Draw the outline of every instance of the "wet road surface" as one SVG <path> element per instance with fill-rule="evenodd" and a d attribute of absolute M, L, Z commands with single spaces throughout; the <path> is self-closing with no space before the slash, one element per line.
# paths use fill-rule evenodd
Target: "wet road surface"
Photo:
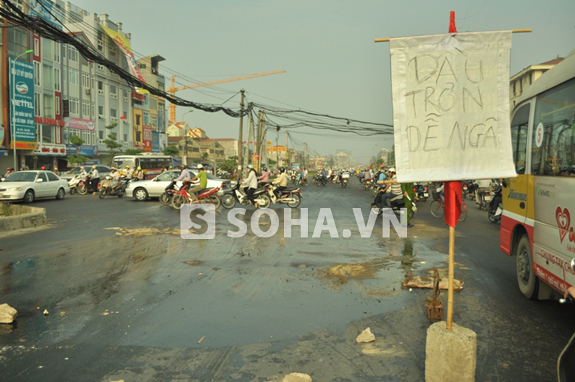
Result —
<path fill-rule="evenodd" d="M 284 237 L 283 206 L 275 206 L 281 225 L 275 236 L 259 238 L 249 229 L 244 237 L 228 236 L 228 231 L 238 231 L 228 220 L 228 210 L 217 210 L 215 240 L 182 240 L 179 235 L 179 211 L 160 206 L 157 201 L 137 202 L 131 198 L 98 200 L 95 196 L 68 196 L 63 201 L 45 200 L 34 204 L 47 209 L 49 224 L 47 228 L 0 236 L 0 303 L 8 303 L 19 311 L 17 327 L 0 327 L 0 380 L 5 381 L 280 381 L 286 373 L 307 373 L 316 381 L 424 381 L 426 330 L 430 323 L 425 314 L 424 304 L 431 291 L 401 289 L 401 281 L 407 272 L 427 276 L 435 265 L 446 276 L 448 232 L 443 222 L 430 216 L 427 203 L 421 203 L 407 238 L 399 238 L 391 228 L 391 237 L 384 237 L 385 230 L 379 219 L 370 238 L 361 238 L 353 209 L 361 206 L 365 222 L 372 196 L 360 189 L 355 177 L 347 190 L 330 184 L 325 188 L 305 186 L 303 201 L 292 217 L 299 218 L 308 209 L 308 229 L 293 226 L 291 237 Z M 455 296 L 454 322 L 478 333 L 477 381 L 555 381 L 555 359 L 574 330 L 575 309 L 552 302 L 534 302 L 523 299 L 516 285 L 513 260 L 500 252 L 498 227 L 469 201 L 469 217 L 456 228 L 456 278 L 465 281 L 464 289 Z M 325 229 L 318 238 L 313 238 L 320 208 L 332 208 L 338 239 Z M 368 326 L 377 338 L 375 343 L 357 345 L 354 338 Z M 258 226 L 263 232 L 271 228 L 271 220 L 263 215 Z M 254 209 L 236 217 L 250 225 Z M 350 230 L 351 237 L 344 238 L 344 230 Z M 447 292 L 441 294 L 445 305 Z"/>

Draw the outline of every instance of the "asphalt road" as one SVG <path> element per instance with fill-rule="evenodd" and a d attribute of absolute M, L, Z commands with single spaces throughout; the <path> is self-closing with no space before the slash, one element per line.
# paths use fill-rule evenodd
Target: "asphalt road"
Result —
<path fill-rule="evenodd" d="M 0 381 L 278 381 L 291 372 L 307 373 L 316 381 L 424 381 L 426 328 L 433 322 L 427 319 L 424 305 L 430 289 L 402 289 L 401 282 L 407 272 L 428 276 L 435 265 L 446 276 L 448 231 L 443 221 L 431 217 L 427 202 L 421 204 L 406 238 L 399 238 L 392 227 L 390 238 L 379 219 L 370 237 L 361 238 L 353 208 L 362 208 L 364 221 L 368 219 L 371 197 L 353 177 L 349 188 L 305 186 L 301 207 L 292 211 L 294 220 L 308 214 L 308 229 L 294 226 L 289 238 L 284 227 L 284 206 L 273 206 L 281 225 L 276 234 L 267 238 L 257 237 L 251 227 L 245 236 L 227 232 L 238 230 L 221 208 L 216 214 L 216 238 L 208 240 L 182 240 L 179 235 L 180 213 L 155 201 L 138 202 L 131 198 L 68 196 L 62 201 L 48 200 L 35 202 L 33 206 L 46 208 L 49 221 L 47 228 L 0 235 L 0 303 L 8 303 L 19 311 L 17 326 L 0 326 Z M 529 301 L 520 294 L 515 280 L 515 259 L 506 257 L 499 249 L 499 228 L 469 201 L 469 217 L 457 226 L 455 278 L 464 281 L 464 289 L 455 295 L 454 322 L 478 333 L 477 381 L 556 381 L 556 358 L 575 329 L 575 308 L 548 301 Z M 377 338 L 373 344 L 355 344 L 355 337 L 368 326 Z M 265 214 L 253 229 L 272 230 L 274 222 Z M 249 226 L 255 209 L 249 208 L 235 217 Z M 336 228 L 334 233 L 323 227 L 329 220 L 329 213 L 319 208 L 330 208 Z M 448 294 L 441 294 L 445 306 Z"/>

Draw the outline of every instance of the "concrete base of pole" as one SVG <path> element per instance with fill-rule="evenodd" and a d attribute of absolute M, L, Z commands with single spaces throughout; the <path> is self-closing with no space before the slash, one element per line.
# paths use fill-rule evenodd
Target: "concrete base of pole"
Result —
<path fill-rule="evenodd" d="M 471 330 L 464 328 L 453 323 L 452 327 L 453 331 L 446 330 L 446 321 L 441 321 L 430 326 L 427 331 L 425 372 L 426 382 L 468 382 L 475 381 L 476 359 L 477 346 L 476 333 Z"/>

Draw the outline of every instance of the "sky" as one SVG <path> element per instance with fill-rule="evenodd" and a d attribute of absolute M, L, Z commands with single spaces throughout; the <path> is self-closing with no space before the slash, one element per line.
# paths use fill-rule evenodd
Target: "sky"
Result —
<path fill-rule="evenodd" d="M 495 30 L 532 29 L 532 33 L 514 33 L 512 39 L 510 76 L 529 66 L 567 55 L 575 46 L 575 0 L 551 0 L 546 2 L 530 0 L 394 0 L 328 0 L 291 0 L 287 1 L 263 0 L 166 0 L 162 2 L 147 0 L 73 0 L 73 4 L 90 12 L 109 14 L 110 20 L 123 22 L 123 31 L 132 33 L 132 46 L 137 57 L 159 54 L 166 59 L 159 67 L 168 84 L 173 73 L 182 74 L 175 79 L 180 86 L 194 82 L 206 82 L 249 74 L 284 69 L 286 73 L 176 92 L 177 96 L 194 102 L 221 105 L 238 110 L 240 101 L 239 89 L 245 89 L 246 101 L 278 108 L 292 109 L 369 122 L 391 124 L 393 120 L 389 43 L 374 43 L 374 38 L 411 36 L 444 33 L 448 32 L 450 11 L 454 11 L 458 33 Z M 291 148 L 303 149 L 303 142 L 307 142 L 309 150 L 326 156 L 340 149 L 350 150 L 358 163 L 365 163 L 383 147 L 392 148 L 393 136 L 362 137 L 349 133 L 339 133 L 302 127 L 289 130 Z M 204 129 L 210 138 L 239 138 L 239 120 L 221 113 L 209 113 L 177 107 L 177 118 Z M 278 133 L 269 131 L 267 139 L 285 145 L 286 135 L 283 130 Z M 248 122 L 244 118 L 244 134 Z"/>

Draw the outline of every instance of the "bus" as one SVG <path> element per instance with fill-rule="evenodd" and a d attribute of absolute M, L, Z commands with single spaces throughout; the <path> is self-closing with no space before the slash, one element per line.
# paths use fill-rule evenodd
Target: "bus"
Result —
<path fill-rule="evenodd" d="M 575 255 L 575 49 L 561 62 L 545 73 L 528 88 L 518 101 L 511 114 L 511 130 L 514 160 L 518 176 L 511 180 L 503 192 L 503 212 L 500 231 L 500 247 L 505 254 L 516 257 L 516 267 L 518 286 L 524 296 L 531 299 L 553 299 L 559 293 L 563 294 L 568 287 L 575 284 L 575 274 L 570 265 Z M 574 222 L 570 217 L 572 212 L 574 216 Z"/>
<path fill-rule="evenodd" d="M 174 165 L 173 157 L 169 156 L 149 153 L 143 153 L 136 155 L 118 155 L 113 158 L 113 166 L 117 168 L 120 174 L 124 174 L 127 165 L 134 170 L 140 167 L 144 173 L 145 179 L 149 179 L 153 178 L 162 172 L 162 168 L 172 166 Z"/>

